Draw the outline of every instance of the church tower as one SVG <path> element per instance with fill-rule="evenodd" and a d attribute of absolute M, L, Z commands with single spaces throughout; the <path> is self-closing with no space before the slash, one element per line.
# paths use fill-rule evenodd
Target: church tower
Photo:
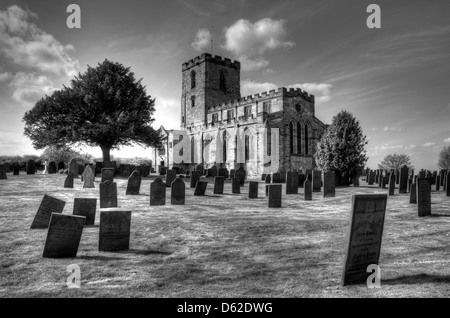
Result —
<path fill-rule="evenodd" d="M 207 53 L 202 54 L 202 55 L 182 64 L 182 87 L 181 110 L 181 129 L 199 125 L 205 125 L 207 121 L 207 109 L 212 106 L 232 100 L 236 100 L 240 98 L 240 62 L 231 60 L 227 58 L 223 59 L 219 56 L 213 56 Z"/>

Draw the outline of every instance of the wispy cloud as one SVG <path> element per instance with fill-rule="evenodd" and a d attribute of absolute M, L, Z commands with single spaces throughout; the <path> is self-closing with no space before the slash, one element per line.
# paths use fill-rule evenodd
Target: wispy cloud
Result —
<path fill-rule="evenodd" d="M 450 144 L 450 137 L 445 139 L 444 140 L 445 143 L 449 142 Z"/>
<path fill-rule="evenodd" d="M 212 36 L 210 30 L 205 28 L 202 28 L 197 31 L 195 38 L 191 45 L 194 49 L 198 51 L 202 51 L 208 47 L 211 43 Z"/>
<path fill-rule="evenodd" d="M 272 90 L 277 89 L 277 87 L 275 84 L 266 82 L 264 83 L 260 83 L 248 80 L 243 80 L 245 81 L 241 81 L 241 92 L 242 96 L 254 95 L 255 94 Z"/>
<path fill-rule="evenodd" d="M 435 145 L 437 143 L 433 142 L 429 142 L 425 143 L 421 146 L 426 147 L 430 147 Z"/>
<path fill-rule="evenodd" d="M 382 128 L 374 127 L 370 130 L 374 131 L 391 132 L 393 132 L 400 133 L 405 131 L 405 128 L 403 127 L 392 127 L 386 126 Z"/>
<path fill-rule="evenodd" d="M 302 84 L 297 84 L 289 85 L 288 88 L 300 88 L 305 91 L 311 94 L 315 95 L 315 102 L 318 104 L 329 101 L 331 98 L 331 92 L 332 84 L 320 83 L 304 83 Z"/>

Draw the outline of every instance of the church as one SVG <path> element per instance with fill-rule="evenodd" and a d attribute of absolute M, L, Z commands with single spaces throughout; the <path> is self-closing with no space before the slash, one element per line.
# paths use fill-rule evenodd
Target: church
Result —
<path fill-rule="evenodd" d="M 316 146 L 327 126 L 315 117 L 315 96 L 299 89 L 288 89 L 284 87 L 250 96 L 241 97 L 240 88 L 240 62 L 205 53 L 182 64 L 182 90 L 180 116 L 181 122 L 180 130 L 168 130 L 161 126 L 159 130 L 163 141 L 163 147 L 154 151 L 152 159 L 157 168 L 162 166 L 183 171 L 193 170 L 198 163 L 205 168 L 226 168 L 230 170 L 242 167 L 246 170 L 249 177 L 255 177 L 265 173 L 303 169 L 312 169 L 314 165 L 314 154 Z"/>

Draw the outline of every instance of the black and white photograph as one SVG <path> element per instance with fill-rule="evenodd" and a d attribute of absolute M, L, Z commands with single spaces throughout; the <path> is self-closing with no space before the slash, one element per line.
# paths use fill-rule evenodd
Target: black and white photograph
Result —
<path fill-rule="evenodd" d="M 277 301 L 298 309 L 298 301 L 305 298 L 449 298 L 450 290 L 450 0 L 382 0 L 149 0 L 0 0 L 0 298 L 143 298 L 169 302 L 162 307 L 167 314 L 279 313 L 287 308 Z"/>

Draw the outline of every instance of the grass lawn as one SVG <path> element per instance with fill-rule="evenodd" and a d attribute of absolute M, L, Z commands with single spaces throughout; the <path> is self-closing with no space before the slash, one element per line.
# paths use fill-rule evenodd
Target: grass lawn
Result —
<path fill-rule="evenodd" d="M 96 217 L 96 226 L 84 228 L 77 256 L 71 259 L 48 259 L 42 257 L 47 230 L 29 230 L 30 226 L 44 193 L 67 201 L 63 214 L 72 214 L 74 197 L 99 197 L 98 177 L 94 189 L 83 189 L 80 179 L 75 180 L 75 189 L 63 189 L 65 175 L 26 175 L 22 173 L 19 177 L 8 173 L 8 180 L 0 180 L 0 297 L 421 297 L 450 297 L 450 197 L 446 197 L 443 191 L 432 193 L 432 216 L 423 218 L 417 217 L 417 205 L 409 204 L 409 194 L 397 194 L 388 198 L 380 261 L 381 273 L 381 289 L 370 289 L 365 285 L 345 287 L 340 286 L 347 231 L 349 225 L 352 194 L 387 193 L 387 189 L 369 186 L 362 180 L 360 188 L 337 188 L 335 198 L 323 198 L 321 193 L 313 193 L 313 201 L 304 201 L 301 187 L 298 195 L 283 195 L 282 208 L 268 209 L 262 182 L 259 187 L 259 199 L 248 199 L 248 182 L 241 189 L 241 194 L 232 194 L 229 180 L 225 185 L 225 195 L 212 195 L 213 179 L 208 179 L 207 196 L 195 198 L 186 178 L 186 206 L 170 206 L 170 189 L 167 189 L 167 206 L 149 207 L 149 189 L 152 178 L 143 178 L 140 196 L 125 196 L 127 179 L 117 178 L 119 206 L 132 209 L 130 251 L 116 252 L 98 252 L 99 208 Z M 69 264 L 78 264 L 81 269 L 81 289 L 69 289 L 66 285 Z"/>

